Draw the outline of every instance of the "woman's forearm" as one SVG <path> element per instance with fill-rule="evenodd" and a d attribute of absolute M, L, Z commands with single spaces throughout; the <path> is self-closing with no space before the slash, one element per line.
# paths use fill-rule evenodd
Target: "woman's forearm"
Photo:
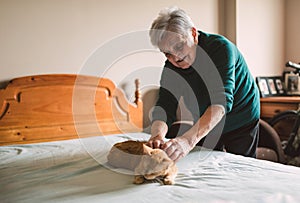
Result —
<path fill-rule="evenodd" d="M 189 142 L 189 146 L 193 147 L 211 131 L 220 121 L 225 114 L 225 108 L 221 105 L 213 105 L 209 107 L 208 107 L 204 114 L 202 115 L 192 128 L 183 135 L 184 136 L 186 137 Z"/>
<path fill-rule="evenodd" d="M 158 136 L 163 139 L 167 133 L 168 129 L 168 127 L 166 123 L 162 121 L 158 120 L 156 120 L 152 123 L 151 128 L 151 138 Z"/>

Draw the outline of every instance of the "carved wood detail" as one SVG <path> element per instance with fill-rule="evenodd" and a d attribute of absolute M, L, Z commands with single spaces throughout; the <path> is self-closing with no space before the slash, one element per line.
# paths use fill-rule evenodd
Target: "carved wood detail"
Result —
<path fill-rule="evenodd" d="M 135 103 L 130 103 L 126 98 L 122 90 L 118 89 L 112 81 L 106 78 L 100 78 L 88 76 L 65 74 L 55 74 L 51 75 L 43 75 L 31 76 L 13 79 L 6 88 L 0 91 L 0 104 L 2 105 L 0 111 L 0 145 L 14 144 L 19 143 L 28 143 L 59 140 L 90 136 L 141 131 L 143 122 L 142 107 L 142 103 L 140 99 Z"/>

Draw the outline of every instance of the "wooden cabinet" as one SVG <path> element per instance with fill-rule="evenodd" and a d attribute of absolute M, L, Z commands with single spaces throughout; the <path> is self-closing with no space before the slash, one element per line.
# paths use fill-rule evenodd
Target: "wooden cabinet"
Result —
<path fill-rule="evenodd" d="M 297 110 L 300 106 L 300 96 L 287 96 L 285 97 L 270 97 L 262 98 L 260 99 L 261 105 L 261 118 L 265 119 L 267 120 L 271 118 L 275 115 L 281 112 L 288 110 Z"/>

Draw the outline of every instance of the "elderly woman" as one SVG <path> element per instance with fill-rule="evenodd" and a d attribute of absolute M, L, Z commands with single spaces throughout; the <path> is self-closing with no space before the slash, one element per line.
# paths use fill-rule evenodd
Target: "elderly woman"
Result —
<path fill-rule="evenodd" d="M 196 29 L 191 19 L 182 9 L 174 8 L 168 8 L 161 11 L 152 24 L 150 34 L 152 44 L 160 50 L 167 57 L 162 73 L 160 82 L 159 97 L 152 114 L 151 137 L 147 144 L 153 148 L 160 148 L 166 151 L 170 158 L 176 161 L 186 155 L 198 144 L 215 150 L 225 150 L 232 153 L 255 158 L 258 139 L 258 129 L 260 113 L 259 91 L 244 59 L 241 53 L 236 46 L 223 36 L 203 32 Z M 172 124 L 176 119 L 176 113 L 178 106 L 178 100 L 182 97 L 193 118 L 193 125 L 179 137 L 172 133 Z M 167 134 L 167 138 L 174 138 L 164 142 Z"/>

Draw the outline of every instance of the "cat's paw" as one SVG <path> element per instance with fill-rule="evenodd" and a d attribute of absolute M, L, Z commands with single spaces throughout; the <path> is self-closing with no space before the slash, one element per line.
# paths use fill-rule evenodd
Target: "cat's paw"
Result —
<path fill-rule="evenodd" d="M 175 181 L 173 179 L 169 178 L 164 178 L 163 181 L 165 185 L 171 185 L 175 184 Z"/>
<path fill-rule="evenodd" d="M 140 184 L 144 183 L 145 179 L 144 181 L 144 177 L 139 175 L 140 176 L 135 176 L 134 179 L 133 183 L 136 184 Z"/>

